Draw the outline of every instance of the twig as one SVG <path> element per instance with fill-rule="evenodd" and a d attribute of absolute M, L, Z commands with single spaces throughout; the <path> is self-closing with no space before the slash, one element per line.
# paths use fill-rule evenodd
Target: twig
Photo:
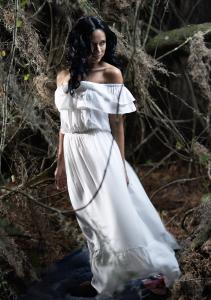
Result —
<path fill-rule="evenodd" d="M 151 25 L 154 13 L 155 6 L 156 2 L 156 0 L 153 0 L 152 6 L 151 8 L 151 12 L 149 21 L 146 33 L 143 43 L 143 47 L 144 49 L 149 35 Z"/>
<path fill-rule="evenodd" d="M 196 110 L 194 111 L 200 111 L 199 108 L 196 97 L 194 92 L 193 85 L 189 77 L 189 76 L 185 70 L 184 69 L 184 74 L 187 81 L 188 86 L 191 94 L 191 97 L 194 109 Z M 194 138 L 196 126 L 196 117 L 194 113 L 193 116 L 193 124 L 194 122 L 193 126 L 192 139 Z M 203 127 L 205 126 L 205 123 L 204 123 L 202 118 L 199 119 Z"/>
<path fill-rule="evenodd" d="M 148 176 L 156 169 L 161 165 L 176 152 L 172 151 L 170 151 L 162 160 L 155 164 L 151 170 L 150 170 L 145 174 L 144 175 L 142 178 L 142 179 L 147 177 Z"/>
<path fill-rule="evenodd" d="M 151 25 L 150 28 L 150 30 L 157 34 L 161 33 L 159 32 L 161 31 Z M 143 25 L 148 26 L 148 23 L 147 23 L 143 21 L 142 22 Z"/>
<path fill-rule="evenodd" d="M 61 64 L 63 57 L 65 53 L 66 45 L 68 40 L 68 36 L 70 31 L 68 29 L 68 32 L 65 39 L 63 46 L 62 44 L 63 51 L 60 57 L 60 59 L 57 64 L 50 67 L 49 65 L 48 70 L 49 71 L 56 68 L 57 67 Z M 61 47 L 58 47 L 54 48 L 56 47 L 52 48 L 52 51 L 54 51 L 58 49 L 59 48 Z"/>
<path fill-rule="evenodd" d="M 68 191 L 64 190 L 59 192 L 43 197 L 39 198 L 40 200 L 44 200 L 54 197 L 61 195 L 67 192 Z M 60 199 L 60 200 L 65 198 L 63 197 L 58 199 Z"/>
<path fill-rule="evenodd" d="M 8 190 L 10 191 L 6 194 L 1 195 L 0 198 L 1 201 L 17 191 L 26 188 L 32 188 L 40 184 L 51 181 L 54 181 L 54 178 L 50 177 L 50 174 L 55 168 L 56 161 L 54 161 L 51 166 L 39 174 L 35 176 L 31 179 L 22 183 L 17 186 L 16 186 L 11 189 Z M 7 189 L 5 186 L 0 186 L 0 187 L 2 190 Z"/>
<path fill-rule="evenodd" d="M 181 23 L 183 27 L 184 25 L 185 27 L 186 23 L 182 17 L 181 17 L 176 8 L 174 3 L 171 1 L 170 0 L 170 4 L 171 8 L 175 15 Z"/>
<path fill-rule="evenodd" d="M 174 184 L 181 183 L 179 184 L 184 184 L 184 183 L 193 181 L 207 177 L 205 176 L 198 176 L 200 177 L 189 178 L 177 179 L 166 184 L 156 190 L 151 194 L 153 195 L 150 195 L 150 199 L 151 199 L 158 193 L 164 189 L 165 189 L 170 186 Z"/>
<path fill-rule="evenodd" d="M 182 44 L 181 44 L 173 49 L 158 57 L 157 60 L 160 60 L 169 55 L 175 52 L 181 48 L 185 45 L 191 40 L 192 40 L 192 37 L 187 38 Z"/>
<path fill-rule="evenodd" d="M 181 228 L 185 230 L 186 232 L 187 230 L 184 223 L 188 215 L 189 215 L 195 211 L 197 208 L 198 210 L 198 207 L 194 207 L 192 208 L 187 210 L 185 213 L 181 222 Z"/>
<path fill-rule="evenodd" d="M 50 14 L 50 22 L 51 26 L 50 35 L 50 46 L 48 59 L 47 66 L 47 71 L 50 71 L 48 70 L 51 62 L 52 49 L 53 45 L 53 41 L 54 25 L 53 18 L 52 7 L 50 2 L 48 2 Z"/>
<path fill-rule="evenodd" d="M 141 8 L 141 4 L 142 4 L 140 0 L 137 4 L 136 2 L 136 9 L 134 21 L 133 32 L 133 48 L 135 52 L 136 46 L 136 41 L 137 43 L 136 34 L 137 24 L 138 22 Z"/>
<path fill-rule="evenodd" d="M 198 0 L 194 5 L 193 3 L 193 6 L 189 14 L 186 19 L 187 21 L 188 22 L 192 15 L 197 6 L 199 5 L 202 0 Z"/>
<path fill-rule="evenodd" d="M 7 123 L 8 113 L 7 109 L 8 99 L 8 91 L 10 80 L 10 75 L 12 70 L 14 57 L 16 48 L 16 46 L 17 40 L 16 42 L 17 34 L 17 16 L 18 12 L 19 0 L 15 0 L 15 14 L 14 23 L 15 21 L 13 32 L 13 37 L 11 54 L 11 58 L 10 62 L 9 69 L 6 80 L 5 89 L 3 98 L 2 111 L 2 116 L 3 118 L 1 132 L 0 151 L 0 176 L 2 176 L 1 171 L 1 158 L 5 145 L 6 135 Z"/>
<path fill-rule="evenodd" d="M 206 121 L 206 119 L 204 115 L 199 111 L 198 111 L 187 103 L 186 102 L 184 99 L 172 92 L 168 89 L 165 87 L 161 85 L 159 85 L 159 89 L 160 88 L 164 91 L 168 93 L 168 94 L 172 96 L 178 100 L 179 100 L 187 107 L 194 112 L 194 114 L 203 119 Z"/>
<path fill-rule="evenodd" d="M 136 146 L 128 155 L 129 157 L 133 155 L 134 155 L 135 152 L 139 151 L 142 146 L 147 142 L 148 142 L 151 137 L 155 135 L 155 134 L 158 130 L 157 126 L 151 133 Z"/>
<path fill-rule="evenodd" d="M 174 147 L 176 146 L 172 147 L 169 143 L 169 138 L 167 138 L 163 132 L 158 128 L 158 129 L 155 134 L 159 141 L 164 145 L 170 150 L 174 152 L 176 154 L 184 159 L 189 161 L 189 159 L 184 156 L 184 155 L 177 151 L 178 150 Z M 181 136 L 180 133 L 177 137 L 174 131 L 174 128 L 170 128 L 169 126 L 164 126 L 167 127 L 175 135 L 177 139 L 181 141 L 180 136 Z M 152 126 L 148 118 L 146 118 L 151 129 L 152 130 L 153 130 Z M 187 148 L 187 146 L 185 140 L 183 139 L 182 140 L 184 146 L 185 144 Z M 159 131 L 161 136 L 162 136 L 163 140 L 161 138 L 158 134 Z M 152 118 L 155 119 L 155 117 Z M 166 125 L 166 123 L 163 124 Z M 160 118 L 159 121 L 161 120 Z"/>
<path fill-rule="evenodd" d="M 49 206 L 37 200 L 32 196 L 29 194 L 25 192 L 20 190 L 21 189 L 15 189 L 9 188 L 4 186 L 3 188 L 2 186 L 2 188 L 11 192 L 12 193 L 18 193 L 24 196 L 29 199 L 29 200 L 46 209 L 58 214 L 65 214 L 71 212 L 69 211 L 62 211 L 54 207 Z"/>
<path fill-rule="evenodd" d="M 160 23 L 159 32 L 163 31 L 162 30 L 162 28 L 161 28 L 166 12 L 167 12 L 170 0 L 167 0 L 164 8 L 164 11 L 160 20 Z"/>
<path fill-rule="evenodd" d="M 47 2 L 47 0 L 45 0 L 43 3 L 32 16 L 30 16 L 26 19 L 31 19 L 38 15 L 44 7 Z"/>
<path fill-rule="evenodd" d="M 180 213 L 180 211 L 178 211 L 169 221 L 165 223 L 165 226 L 168 226 L 171 222 L 175 220 Z"/>

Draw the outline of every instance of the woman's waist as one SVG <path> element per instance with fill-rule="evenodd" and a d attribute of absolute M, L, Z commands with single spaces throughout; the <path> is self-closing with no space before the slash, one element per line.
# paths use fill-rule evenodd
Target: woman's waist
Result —
<path fill-rule="evenodd" d="M 87 111 L 83 111 L 83 113 L 77 113 L 65 115 L 61 115 L 61 128 L 62 126 L 64 132 L 67 133 L 88 133 L 94 130 L 101 131 L 111 131 L 110 125 L 108 117 L 103 116 L 99 116 L 96 114 L 90 113 L 90 115 Z"/>
<path fill-rule="evenodd" d="M 64 134 L 88 134 L 100 132 L 104 132 L 111 133 L 111 130 L 107 129 L 95 128 L 84 128 L 82 129 L 69 129 L 64 132 Z"/>

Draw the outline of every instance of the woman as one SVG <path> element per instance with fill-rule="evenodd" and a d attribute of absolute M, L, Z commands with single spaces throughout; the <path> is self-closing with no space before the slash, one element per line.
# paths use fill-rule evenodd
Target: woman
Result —
<path fill-rule="evenodd" d="M 93 275 L 91 285 L 100 293 L 111 294 L 119 289 L 130 279 L 143 278 L 155 273 L 162 273 L 163 275 L 158 281 L 159 285 L 164 280 L 166 286 L 171 286 L 180 273 L 173 249 L 179 248 L 176 241 L 167 231 L 161 221 L 159 216 L 147 196 L 140 182 L 130 165 L 125 161 L 124 152 L 124 137 L 123 114 L 135 111 L 134 98 L 128 89 L 124 86 L 121 72 L 117 66 L 114 54 L 117 42 L 115 35 L 104 22 L 97 17 L 82 17 L 77 22 L 70 35 L 69 41 L 70 71 L 64 70 L 57 74 L 57 88 L 55 92 L 55 103 L 60 112 L 61 126 L 59 137 L 58 160 L 55 176 L 57 188 L 62 189 L 67 184 L 69 195 L 82 231 L 87 240 L 90 256 L 90 262 Z M 149 288 L 153 289 L 153 285 L 148 284 Z"/>

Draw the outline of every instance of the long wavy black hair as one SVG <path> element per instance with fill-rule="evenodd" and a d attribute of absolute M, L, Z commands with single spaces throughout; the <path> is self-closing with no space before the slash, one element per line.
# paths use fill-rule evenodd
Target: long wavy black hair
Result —
<path fill-rule="evenodd" d="M 68 90 L 72 95 L 75 89 L 79 87 L 80 81 L 84 79 L 84 76 L 88 74 L 88 58 L 91 53 L 91 48 L 90 37 L 93 31 L 99 29 L 105 32 L 106 38 L 106 50 L 102 60 L 115 66 L 120 67 L 115 56 L 116 45 L 117 43 L 117 38 L 114 32 L 110 30 L 109 26 L 102 20 L 96 16 L 85 16 L 80 18 L 79 18 L 69 35 L 68 39 L 68 43 L 67 60 L 71 77 L 68 84 Z"/>

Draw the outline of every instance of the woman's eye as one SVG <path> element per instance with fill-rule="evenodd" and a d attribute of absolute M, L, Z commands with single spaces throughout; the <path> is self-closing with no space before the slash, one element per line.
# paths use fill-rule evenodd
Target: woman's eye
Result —
<path fill-rule="evenodd" d="M 102 46 L 107 42 L 104 41 L 99 44 Z"/>

